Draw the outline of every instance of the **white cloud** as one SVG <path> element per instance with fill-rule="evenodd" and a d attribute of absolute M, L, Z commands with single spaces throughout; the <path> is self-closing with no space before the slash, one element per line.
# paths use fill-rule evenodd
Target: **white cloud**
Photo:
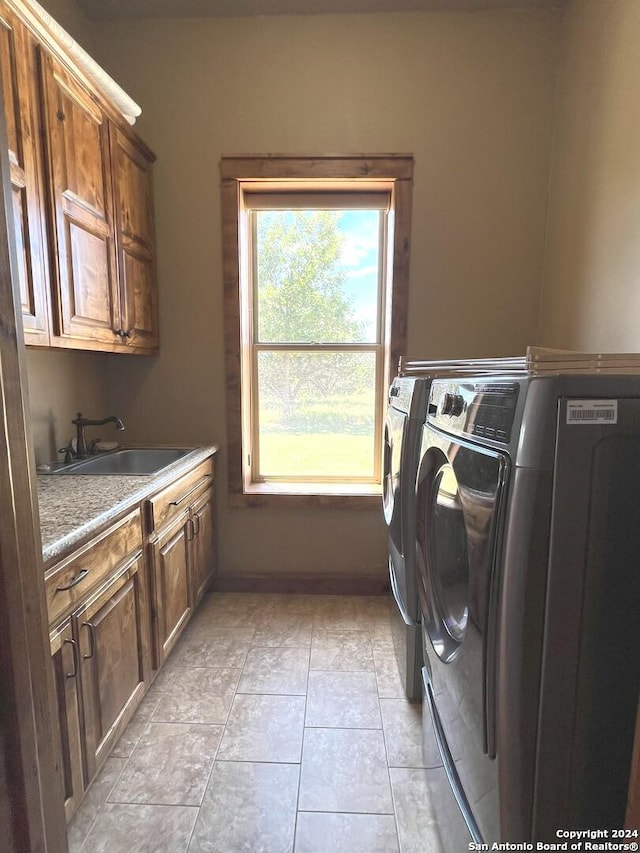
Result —
<path fill-rule="evenodd" d="M 377 277 L 378 269 L 377 263 L 368 266 L 346 271 L 346 275 L 348 279 L 360 278 L 368 276 L 375 278 Z"/>
<path fill-rule="evenodd" d="M 376 256 L 378 249 L 378 240 L 373 238 L 363 237 L 354 234 L 347 237 L 344 242 L 340 260 L 343 265 L 347 267 L 356 267 L 360 266 L 362 262 Z"/>

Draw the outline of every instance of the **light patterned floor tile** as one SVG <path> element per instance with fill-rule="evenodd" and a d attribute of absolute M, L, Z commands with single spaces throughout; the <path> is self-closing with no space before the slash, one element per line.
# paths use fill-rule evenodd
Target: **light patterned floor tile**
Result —
<path fill-rule="evenodd" d="M 380 698 L 407 698 L 398 668 L 397 660 L 395 654 L 392 649 L 385 649 L 375 648 L 373 651 L 373 656 L 375 663 L 375 669 L 378 686 L 378 690 Z"/>
<path fill-rule="evenodd" d="M 333 813 L 299 812 L 296 829 L 295 853 L 348 853 L 398 853 L 399 849 L 394 815 L 380 815 Z"/>
<path fill-rule="evenodd" d="M 431 804 L 431 792 L 433 784 L 447 784 L 443 768 L 428 770 L 391 768 L 390 773 L 396 818 L 402 853 L 452 853 L 456 848 L 443 849 Z M 469 849 L 467 844 L 463 849 Z"/>
<path fill-rule="evenodd" d="M 107 759 L 102 769 L 92 784 L 68 826 L 69 853 L 77 853 L 87 836 L 100 810 L 103 806 L 120 775 L 126 763 L 126 759 L 112 756 Z"/>
<path fill-rule="evenodd" d="M 189 848 L 189 853 L 230 853 L 234 851 L 250 851 L 254 853 L 290 853 L 293 845 L 299 773 L 299 765 L 216 761 Z"/>
<path fill-rule="evenodd" d="M 198 808 L 189 806 L 143 805 L 119 804 L 106 804 L 98 816 L 82 849 L 82 853 L 158 853 L 162 851 L 169 853 L 185 853 L 198 813 Z"/>
<path fill-rule="evenodd" d="M 177 671 L 168 690 L 161 698 L 153 714 L 153 721 L 193 723 L 224 724 L 232 704 L 241 669 L 209 668 L 189 668 Z"/>
<path fill-rule="evenodd" d="M 423 743 L 424 736 L 422 722 L 422 703 L 411 702 L 405 698 L 382 698 L 380 701 L 389 767 L 410 767 L 417 768 L 441 766 L 442 763 L 434 736 L 430 737 L 427 743 Z M 428 733 L 432 730 L 427 726 Z"/>
<path fill-rule="evenodd" d="M 306 695 L 309 666 L 309 650 L 305 649 L 280 647 L 282 648 L 250 648 L 238 686 L 238 693 L 255 693 L 301 695 Z"/>
<path fill-rule="evenodd" d="M 212 627 L 206 625 L 188 631 L 179 642 L 170 660 L 175 667 L 199 667 L 206 666 L 211 667 L 242 668 L 252 642 L 254 631 L 245 629 Z"/>
<path fill-rule="evenodd" d="M 299 763 L 301 754 L 304 720 L 305 696 L 295 696 L 247 694 L 237 694 L 230 713 L 218 754 L 219 760 Z"/>
<path fill-rule="evenodd" d="M 164 723 L 151 721 L 145 730 L 109 797 L 109 803 L 142 803 L 176 805 L 200 805 L 223 731 L 223 726 L 179 723 Z"/>
<path fill-rule="evenodd" d="M 393 807 L 382 731 L 354 729 L 321 729 L 309 728 L 305 731 L 300 784 L 299 809 L 303 811 L 334 811 L 360 813 L 393 814 Z"/>
<path fill-rule="evenodd" d="M 310 671 L 305 722 L 306 727 L 381 728 L 382 723 L 375 674 L 370 672 L 350 672 Z"/>
<path fill-rule="evenodd" d="M 365 671 L 374 671 L 374 661 L 369 633 L 364 631 L 350 631 L 314 628 L 311 650 L 310 669 L 315 670 Z"/>

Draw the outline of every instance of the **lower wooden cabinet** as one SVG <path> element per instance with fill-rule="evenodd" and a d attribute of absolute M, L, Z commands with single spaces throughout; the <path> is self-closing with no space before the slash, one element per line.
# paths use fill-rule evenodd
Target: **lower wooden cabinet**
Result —
<path fill-rule="evenodd" d="M 158 669 L 175 644 L 192 611 L 192 596 L 190 591 L 189 568 L 189 554 L 193 528 L 188 508 L 165 527 L 151 547 L 153 571 L 156 654 L 155 664 Z"/>
<path fill-rule="evenodd" d="M 57 702 L 61 749 L 61 772 L 66 818 L 69 819 L 79 804 L 85 789 L 82 754 L 83 756 L 80 704 L 80 692 L 79 685 L 80 667 L 78 645 L 73 635 L 71 620 L 69 619 L 50 633 L 50 643 Z"/>
<path fill-rule="evenodd" d="M 208 459 L 172 482 L 73 553 L 65 555 L 45 573 L 45 587 L 50 624 L 50 646 L 55 679 L 61 746 L 61 771 L 67 819 L 74 813 L 86 790 L 133 715 L 151 681 L 177 641 L 210 582 L 215 566 L 213 459 Z M 144 508 L 146 524 L 141 523 Z"/>
<path fill-rule="evenodd" d="M 210 489 L 163 528 L 151 546 L 154 592 L 154 607 L 156 627 L 156 667 L 160 666 L 173 648 L 193 611 L 202 598 L 213 575 L 215 566 L 214 513 L 214 490 Z"/>
<path fill-rule="evenodd" d="M 211 580 L 215 570 L 214 503 L 213 490 L 208 490 L 193 506 L 191 511 L 194 527 L 194 534 L 191 546 L 191 580 L 195 606 L 200 602 Z"/>
<path fill-rule="evenodd" d="M 155 644 L 154 667 L 159 668 L 173 647 L 195 608 L 201 599 L 212 576 L 215 564 L 214 533 L 214 519 L 213 460 L 209 459 L 189 473 L 169 484 L 147 502 L 147 522 L 149 526 L 150 564 L 152 568 L 152 612 L 154 616 L 154 640 Z"/>
<path fill-rule="evenodd" d="M 146 582 L 143 554 L 141 550 L 127 560 L 107 584 L 99 590 L 73 615 L 74 629 L 78 638 L 85 737 L 85 758 L 88 778 L 92 778 L 104 761 L 141 700 L 146 688 L 149 667 L 148 652 L 148 615 Z"/>
<path fill-rule="evenodd" d="M 61 748 L 61 770 L 67 819 L 71 817 L 82 798 L 85 789 L 103 764 L 142 698 L 149 682 L 150 658 L 148 583 L 140 520 L 140 510 L 136 510 L 52 570 L 46 581 L 49 612 L 57 621 L 49 634 L 55 681 Z"/>

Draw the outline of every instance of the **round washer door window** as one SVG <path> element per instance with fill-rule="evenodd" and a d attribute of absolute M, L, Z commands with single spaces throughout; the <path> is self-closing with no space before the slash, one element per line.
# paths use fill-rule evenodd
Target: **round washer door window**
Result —
<path fill-rule="evenodd" d="M 447 463 L 438 470 L 433 482 L 429 529 L 430 554 L 429 577 L 431 589 L 434 619 L 429 631 L 435 649 L 441 658 L 447 661 L 464 640 L 469 616 L 469 562 L 467 544 L 467 533 L 457 479 L 451 465 Z"/>

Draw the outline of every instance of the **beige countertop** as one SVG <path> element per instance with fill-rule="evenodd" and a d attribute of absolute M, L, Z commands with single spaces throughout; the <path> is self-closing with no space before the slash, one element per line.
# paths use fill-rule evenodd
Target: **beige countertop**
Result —
<path fill-rule="evenodd" d="M 200 463 L 217 451 L 217 446 L 207 446 L 193 449 L 189 454 L 153 475 L 99 475 L 41 474 L 37 477 L 42 547 L 45 566 L 99 532 L 118 516 L 130 509 Z"/>

